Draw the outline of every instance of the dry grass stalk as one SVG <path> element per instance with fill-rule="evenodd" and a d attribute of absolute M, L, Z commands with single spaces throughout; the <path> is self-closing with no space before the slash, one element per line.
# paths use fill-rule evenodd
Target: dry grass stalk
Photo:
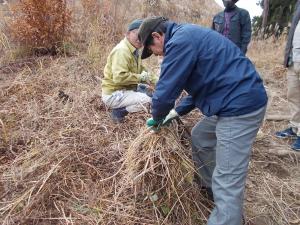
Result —
<path fill-rule="evenodd" d="M 1 138 L 0 140 L 2 140 L 2 142 L 4 145 L 5 146 L 7 145 L 8 141 L 8 134 L 5 126 L 2 120 L 0 119 L 1 134 Z"/>

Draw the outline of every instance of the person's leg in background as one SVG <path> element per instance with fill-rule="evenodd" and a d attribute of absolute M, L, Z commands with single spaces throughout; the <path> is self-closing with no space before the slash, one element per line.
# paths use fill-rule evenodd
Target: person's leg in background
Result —
<path fill-rule="evenodd" d="M 293 130 L 297 137 L 296 141 L 292 144 L 292 149 L 300 151 L 300 73 L 300 69 L 294 67 L 299 66 L 299 63 L 295 63 L 288 72 L 288 83 L 287 81 L 288 89 L 287 96 L 288 98 L 289 106 L 291 110 L 291 118 L 290 123 Z"/>
<path fill-rule="evenodd" d="M 115 92 L 111 95 L 102 95 L 102 99 L 105 104 L 108 108 L 112 108 L 112 117 L 113 121 L 118 123 L 123 122 L 124 119 L 127 114 L 142 111 L 148 111 L 147 107 L 151 102 L 151 98 L 144 93 L 133 91 L 129 90 L 131 91 L 117 91 Z"/>
<path fill-rule="evenodd" d="M 295 68 L 293 67 L 296 65 L 292 65 L 292 66 L 288 68 L 287 77 L 287 96 L 289 107 L 291 112 L 291 116 L 290 125 L 287 129 L 275 133 L 276 137 L 281 138 L 292 138 L 297 140 L 292 144 L 292 148 L 295 150 L 300 150 L 300 118 L 300 74 L 295 72 Z"/>

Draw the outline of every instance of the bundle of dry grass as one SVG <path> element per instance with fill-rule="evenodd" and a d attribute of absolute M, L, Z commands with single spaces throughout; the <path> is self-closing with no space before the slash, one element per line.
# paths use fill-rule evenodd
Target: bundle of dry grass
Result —
<path fill-rule="evenodd" d="M 134 224 L 138 222 L 142 224 L 205 224 L 206 219 L 209 212 L 208 206 L 208 201 L 202 196 L 197 185 L 193 182 L 193 178 L 195 171 L 189 150 L 183 146 L 181 142 L 182 138 L 179 134 L 177 127 L 173 125 L 167 128 L 163 128 L 158 134 L 149 129 L 143 130 L 140 134 L 131 144 L 124 156 L 124 169 L 122 172 L 122 179 L 120 183 L 120 188 L 115 196 L 122 202 L 127 202 L 130 206 L 131 214 L 131 218 L 138 218 L 130 221 Z M 126 201 L 122 200 L 126 195 Z"/>

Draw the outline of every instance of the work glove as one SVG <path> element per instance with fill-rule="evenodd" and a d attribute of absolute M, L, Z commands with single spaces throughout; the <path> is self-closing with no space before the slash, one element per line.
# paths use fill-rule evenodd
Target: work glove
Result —
<path fill-rule="evenodd" d="M 141 81 L 147 83 L 151 83 L 151 74 L 145 71 L 144 70 L 141 74 Z"/>
<path fill-rule="evenodd" d="M 154 120 L 153 118 L 149 118 L 146 123 L 146 125 L 154 131 L 157 132 L 159 131 L 161 126 L 162 126 L 163 120 Z"/>
<path fill-rule="evenodd" d="M 151 84 L 156 85 L 157 81 L 158 83 L 159 77 L 154 74 L 152 74 L 152 77 L 151 75 L 150 80 Z"/>
<path fill-rule="evenodd" d="M 149 127 L 156 132 L 158 132 L 162 126 L 166 126 L 170 124 L 171 123 L 173 119 L 175 119 L 179 117 L 178 113 L 177 113 L 173 108 L 165 118 L 158 121 L 153 119 L 153 118 L 148 119 L 146 123 L 148 127 Z"/>
<path fill-rule="evenodd" d="M 171 123 L 173 119 L 175 119 L 179 117 L 179 116 L 175 109 L 172 109 L 169 113 L 165 118 L 162 124 L 163 125 L 167 125 Z"/>

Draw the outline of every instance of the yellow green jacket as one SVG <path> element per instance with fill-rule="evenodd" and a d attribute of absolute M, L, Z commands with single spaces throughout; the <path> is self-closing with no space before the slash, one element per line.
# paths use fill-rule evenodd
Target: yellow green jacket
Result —
<path fill-rule="evenodd" d="M 136 49 L 125 37 L 110 53 L 108 57 L 106 65 L 104 69 L 104 77 L 102 80 L 102 93 L 108 95 L 109 95 L 118 90 L 132 90 L 136 89 L 138 83 L 141 83 L 141 74 L 143 71 L 147 71 L 142 65 L 140 55 L 137 59 L 134 54 Z M 151 78 L 151 83 L 155 84 L 158 78 L 154 75 L 151 75 L 152 79 Z"/>

